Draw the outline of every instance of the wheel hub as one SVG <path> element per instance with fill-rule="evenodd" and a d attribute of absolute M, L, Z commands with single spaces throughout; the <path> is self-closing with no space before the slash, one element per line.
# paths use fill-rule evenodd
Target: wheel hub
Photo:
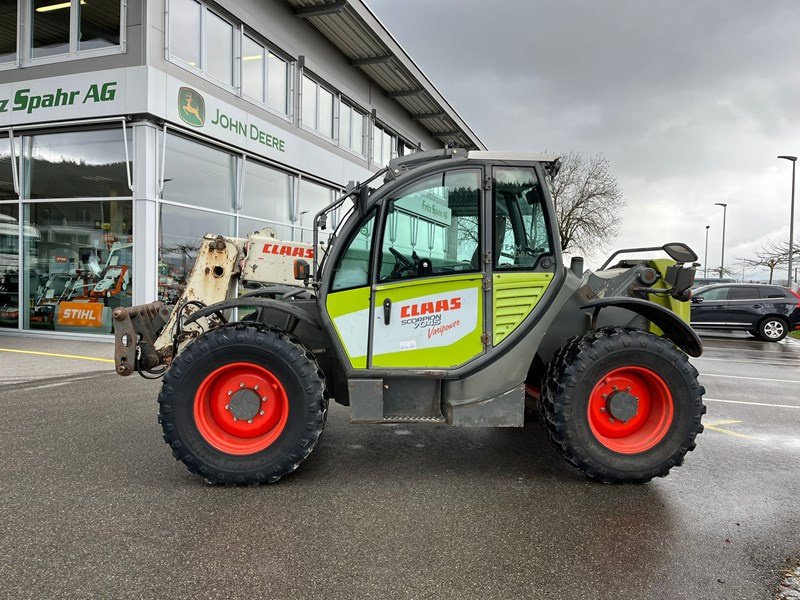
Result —
<path fill-rule="evenodd" d="M 607 403 L 608 410 L 612 417 L 626 423 L 638 414 L 639 398 L 627 391 L 615 391 L 609 397 Z"/>
<path fill-rule="evenodd" d="M 251 420 L 258 414 L 261 404 L 261 399 L 257 392 L 252 389 L 240 389 L 231 396 L 228 405 L 228 409 L 234 417 L 239 420 Z"/>

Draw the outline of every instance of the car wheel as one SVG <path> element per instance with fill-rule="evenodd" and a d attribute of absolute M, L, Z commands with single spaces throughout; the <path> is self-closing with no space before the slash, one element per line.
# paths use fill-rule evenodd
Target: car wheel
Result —
<path fill-rule="evenodd" d="M 764 341 L 775 342 L 779 341 L 785 338 L 788 333 L 788 325 L 783 319 L 776 317 L 770 317 L 763 320 L 759 326 L 758 333 L 759 337 Z"/>

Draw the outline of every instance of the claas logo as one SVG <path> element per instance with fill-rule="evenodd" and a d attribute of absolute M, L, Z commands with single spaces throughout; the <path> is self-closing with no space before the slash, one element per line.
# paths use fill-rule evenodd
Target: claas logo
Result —
<path fill-rule="evenodd" d="M 461 308 L 462 304 L 461 297 L 456 297 L 452 298 L 411 304 L 401 306 L 400 312 L 401 318 L 406 318 L 438 313 L 450 310 L 456 310 Z"/>
<path fill-rule="evenodd" d="M 280 245 L 278 244 L 266 243 L 263 248 L 263 254 L 272 254 L 293 257 L 297 257 L 313 259 L 314 255 L 313 248 L 306 248 L 299 246 Z"/>

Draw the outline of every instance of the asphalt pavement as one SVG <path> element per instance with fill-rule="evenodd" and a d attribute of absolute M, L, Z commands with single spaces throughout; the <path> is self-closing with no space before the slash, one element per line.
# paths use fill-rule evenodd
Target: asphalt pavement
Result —
<path fill-rule="evenodd" d="M 0 518 L 0 596 L 7 598 L 83 597 L 126 598 L 270 597 L 279 598 L 772 598 L 785 569 L 800 557 L 800 342 L 768 344 L 737 336 L 705 336 L 706 353 L 695 361 L 706 389 L 706 429 L 684 466 L 649 484 L 607 486 L 591 482 L 556 455 L 537 422 L 523 429 L 464 429 L 426 425 L 366 426 L 349 424 L 347 409 L 333 403 L 320 445 L 300 469 L 275 485 L 245 488 L 208 486 L 173 459 L 156 423 L 158 383 L 112 374 L 113 345 L 0 335 Z"/>

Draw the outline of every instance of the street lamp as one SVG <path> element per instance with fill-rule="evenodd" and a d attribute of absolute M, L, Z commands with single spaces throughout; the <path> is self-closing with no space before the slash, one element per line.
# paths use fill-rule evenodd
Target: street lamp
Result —
<path fill-rule="evenodd" d="M 796 156 L 781 155 L 777 158 L 792 161 L 792 180 L 791 203 L 789 231 L 789 246 L 788 269 L 788 286 L 791 290 L 792 284 L 792 277 L 793 273 L 792 268 L 793 242 L 794 208 L 795 186 L 795 169 L 797 158 Z"/>
<path fill-rule="evenodd" d="M 723 277 L 724 271 L 724 255 L 725 241 L 726 223 L 726 219 L 727 203 L 716 203 L 714 204 L 723 207 L 723 224 L 722 237 L 721 254 L 720 279 L 724 278 Z"/>
<path fill-rule="evenodd" d="M 706 228 L 705 244 L 704 265 L 704 278 L 707 278 L 708 250 L 708 241 L 710 225 L 707 225 Z"/>

